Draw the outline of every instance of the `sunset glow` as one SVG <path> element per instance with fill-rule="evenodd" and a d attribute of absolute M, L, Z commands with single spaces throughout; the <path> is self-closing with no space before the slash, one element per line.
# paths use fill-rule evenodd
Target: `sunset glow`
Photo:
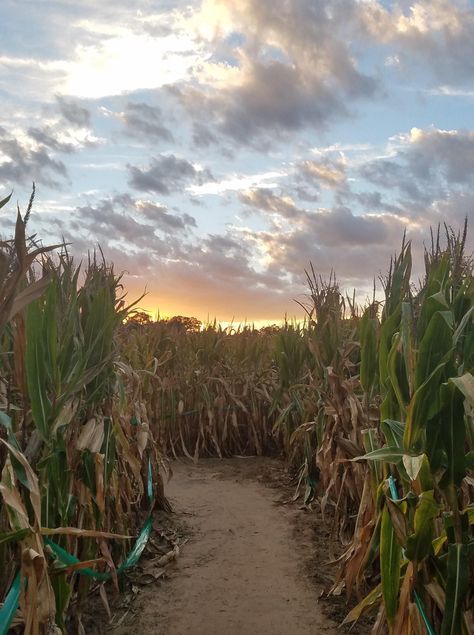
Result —
<path fill-rule="evenodd" d="M 402 2 L 342 0 L 336 2 L 248 0 L 209 0 L 158 2 L 91 1 L 21 2 L 3 0 L 0 11 L 4 34 L 0 46 L 0 192 L 14 191 L 14 199 L 25 207 L 34 180 L 38 190 L 29 228 L 45 242 L 65 239 L 80 259 L 98 244 L 123 275 L 130 300 L 148 291 L 140 305 L 153 315 L 193 315 L 203 321 L 271 323 L 281 321 L 284 315 L 303 317 L 298 303 L 306 293 L 305 272 L 311 261 L 317 273 L 326 276 L 334 269 L 342 286 L 362 300 L 371 292 L 371 280 L 385 271 L 387 255 L 398 249 L 404 230 L 413 242 L 416 262 L 420 262 L 430 226 L 445 222 L 457 228 L 466 216 L 473 219 L 474 137 L 472 114 L 474 94 L 474 5 L 467 0 Z M 3 209 L 2 235 L 11 233 L 15 215 Z"/>

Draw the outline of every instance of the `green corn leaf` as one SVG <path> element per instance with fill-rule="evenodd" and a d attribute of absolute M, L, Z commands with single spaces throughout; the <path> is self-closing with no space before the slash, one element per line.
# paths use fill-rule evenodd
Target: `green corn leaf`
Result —
<path fill-rule="evenodd" d="M 403 366 L 403 358 L 401 354 L 401 338 L 400 334 L 396 334 L 393 339 L 393 343 L 388 356 L 387 361 L 389 373 L 389 379 L 398 403 L 398 407 L 401 413 L 401 418 L 404 418 L 406 410 L 406 405 L 409 399 L 408 388 L 406 381 L 406 372 Z"/>
<path fill-rule="evenodd" d="M 61 628 L 62 632 L 66 632 L 65 616 L 72 592 L 72 587 L 67 581 L 67 576 L 64 574 L 52 576 L 51 581 L 55 597 L 56 611 L 56 623 Z"/>
<path fill-rule="evenodd" d="M 453 484 L 459 487 L 465 475 L 465 431 L 464 414 L 463 395 L 455 387 L 454 383 L 448 383 L 441 386 L 441 394 L 446 405 L 443 409 L 440 419 L 440 435 L 447 457 L 447 468 L 439 484 L 443 488 Z"/>
<path fill-rule="evenodd" d="M 405 368 L 406 377 L 408 386 L 409 396 L 411 396 L 414 390 L 415 380 L 415 369 L 416 359 L 413 340 L 413 310 L 410 302 L 403 302 L 401 309 L 401 325 L 400 332 Z"/>
<path fill-rule="evenodd" d="M 384 435 L 387 442 L 388 446 L 400 448 L 404 447 L 403 446 L 403 437 L 405 428 L 405 424 L 391 419 L 386 419 L 381 422 L 381 429 Z"/>
<path fill-rule="evenodd" d="M 398 606 L 398 597 L 400 581 L 400 570 L 401 548 L 397 541 L 395 533 L 388 508 L 385 506 L 382 513 L 382 517 L 380 541 L 380 558 L 381 580 L 382 593 L 388 624 L 392 624 L 396 615 Z"/>
<path fill-rule="evenodd" d="M 1 200 L 0 201 L 0 208 L 1 208 L 7 204 L 10 200 L 13 193 L 13 190 L 8 196 Z"/>
<path fill-rule="evenodd" d="M 464 333 L 468 324 L 471 320 L 474 313 L 474 304 L 470 309 L 465 312 L 455 331 L 453 335 L 453 343 L 456 345 Z"/>
<path fill-rule="evenodd" d="M 447 581 L 446 592 L 446 601 L 441 630 L 441 635 L 459 635 L 462 631 L 461 625 L 463 602 L 466 594 L 469 588 L 470 564 L 470 545 L 456 543 L 448 545 Z"/>
<path fill-rule="evenodd" d="M 448 274 L 449 268 L 449 259 L 446 253 L 440 260 L 437 266 L 429 272 L 428 278 L 423 293 L 423 300 L 417 330 L 421 336 L 424 334 L 433 315 L 436 311 L 443 310 L 447 307 L 446 296 L 441 290 Z"/>
<path fill-rule="evenodd" d="M 397 309 L 397 310 L 385 319 L 382 323 L 380 329 L 379 352 L 379 369 L 380 381 L 384 386 L 387 381 L 389 373 L 388 368 L 388 356 L 391 348 L 394 333 L 398 332 L 401 316 L 401 304 Z"/>
<path fill-rule="evenodd" d="M 453 348 L 453 314 L 449 311 L 437 311 L 431 319 L 419 345 L 415 376 L 415 387 L 417 388 L 425 383 L 426 378 L 430 376 L 437 366 L 441 364 L 445 359 L 446 354 L 450 352 Z"/>
<path fill-rule="evenodd" d="M 407 411 L 403 443 L 408 453 L 412 452 L 418 454 L 424 451 L 427 423 L 440 412 L 442 408 L 439 387 L 444 375 L 446 362 L 442 361 L 432 372 L 425 381 L 425 382 L 418 387 L 413 396 Z"/>
<path fill-rule="evenodd" d="M 385 461 L 393 463 L 396 463 L 401 460 L 405 454 L 405 452 L 402 448 L 396 447 L 385 447 L 373 451 L 361 456 L 356 457 L 350 460 L 355 461 L 365 460 L 372 461 Z"/>
<path fill-rule="evenodd" d="M 14 432 L 11 420 L 9 416 L 4 412 L 0 410 L 0 423 L 7 431 L 8 442 L 16 448 L 14 449 L 20 450 L 19 444 Z"/>
<path fill-rule="evenodd" d="M 362 436 L 364 447 L 367 453 L 373 452 L 379 449 L 377 441 L 377 428 L 370 428 L 362 431 Z M 373 482 L 374 492 L 376 488 L 378 483 L 382 480 L 383 476 L 383 467 L 377 462 L 373 462 L 371 465 L 371 471 Z"/>
<path fill-rule="evenodd" d="M 57 392 L 59 392 L 60 384 L 60 377 L 58 377 L 59 367 L 57 361 L 58 353 L 58 330 L 57 307 L 57 293 L 56 284 L 50 284 L 45 298 L 43 324 L 43 329 L 44 347 L 46 360 L 45 369 L 47 373 L 50 385 Z"/>
<path fill-rule="evenodd" d="M 365 392 L 369 393 L 377 380 L 377 334 L 378 322 L 375 318 L 371 317 L 372 309 L 370 306 L 364 313 L 360 325 L 360 351 L 361 355 L 360 372 L 360 382 Z"/>
<path fill-rule="evenodd" d="M 28 306 L 26 325 L 27 344 L 26 349 L 26 374 L 33 419 L 40 434 L 44 441 L 49 441 L 49 425 L 52 408 L 47 392 L 47 363 L 44 343 L 43 316 L 38 300 Z"/>
<path fill-rule="evenodd" d="M 0 534 L 0 545 L 5 545 L 11 542 L 16 542 L 24 539 L 28 535 L 32 531 L 28 526 L 27 528 L 23 528 L 16 531 L 3 533 L 2 531 Z"/>
<path fill-rule="evenodd" d="M 434 491 L 430 490 L 421 493 L 415 512 L 414 521 L 414 533 L 407 538 L 406 557 L 411 560 L 418 562 L 422 560 L 431 553 L 433 536 L 434 520 L 438 514 L 440 508 L 434 499 Z"/>

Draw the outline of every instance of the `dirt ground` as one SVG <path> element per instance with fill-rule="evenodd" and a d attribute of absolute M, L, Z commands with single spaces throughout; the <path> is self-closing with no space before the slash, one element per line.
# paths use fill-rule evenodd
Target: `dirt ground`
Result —
<path fill-rule="evenodd" d="M 196 465 L 186 462 L 172 463 L 173 476 L 165 489 L 175 511 L 174 520 L 188 537 L 175 563 L 166 568 L 166 578 L 141 587 L 133 587 L 135 594 L 129 608 L 115 624 L 99 631 L 121 635 L 279 635 L 335 634 L 341 615 L 338 608 L 318 601 L 325 579 L 324 567 L 314 571 L 315 563 L 330 559 L 328 541 L 322 543 L 320 551 L 315 543 L 310 518 L 295 504 L 281 504 L 289 491 L 281 487 L 281 464 L 270 459 L 238 458 L 227 460 L 202 460 Z"/>
<path fill-rule="evenodd" d="M 133 620 L 113 630 L 116 635 L 155 633 L 161 635 L 278 635 L 319 633 L 324 634 L 336 633 L 336 624 L 324 616 L 318 604 L 315 590 L 305 576 L 294 539 L 293 515 L 298 512 L 290 506 L 275 505 L 280 495 L 257 481 L 267 479 L 270 464 L 263 459 L 235 459 L 227 461 L 201 460 L 197 465 L 174 462 L 173 467 L 174 476 L 165 489 L 177 514 L 184 515 L 191 533 L 190 541 L 184 546 L 168 581 L 144 587 L 135 603 Z"/>

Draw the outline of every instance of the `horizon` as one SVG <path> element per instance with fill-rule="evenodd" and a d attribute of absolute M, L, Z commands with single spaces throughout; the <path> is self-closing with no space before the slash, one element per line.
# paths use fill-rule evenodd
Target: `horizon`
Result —
<path fill-rule="evenodd" d="M 422 271 L 423 244 L 430 241 L 429 228 L 445 223 L 461 229 L 464 217 L 473 220 L 474 146 L 472 111 L 474 100 L 474 1 L 420 1 L 356 0 L 281 2 L 254 0 L 137 1 L 132 8 L 122 0 L 31 2 L 4 1 L 0 9 L 4 33 L 0 47 L 0 93 L 4 104 L 0 118 L 0 199 L 14 189 L 12 204 L 2 209 L 2 234 L 10 234 L 14 223 L 13 203 L 25 210 L 34 180 L 37 190 L 29 227 L 43 242 L 71 241 L 71 252 L 79 259 L 99 244 L 117 272 L 125 271 L 124 281 L 130 300 L 149 290 L 141 305 L 153 314 L 214 317 L 220 322 L 272 324 L 298 312 L 294 303 L 306 294 L 305 270 L 312 261 L 317 273 L 327 278 L 334 269 L 341 287 L 361 301 L 372 294 L 373 280 L 387 271 L 391 255 L 398 250 L 405 230 L 414 247 L 414 280 Z M 468 251 L 474 251 L 473 228 L 469 228 Z"/>

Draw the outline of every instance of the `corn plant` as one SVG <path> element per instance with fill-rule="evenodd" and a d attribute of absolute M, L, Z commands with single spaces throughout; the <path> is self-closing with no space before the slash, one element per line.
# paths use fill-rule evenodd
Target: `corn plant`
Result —
<path fill-rule="evenodd" d="M 162 457 L 159 447 L 154 441 L 145 410 L 136 410 L 136 404 L 141 402 L 142 385 L 129 365 L 121 360 L 115 337 L 127 312 L 121 292 L 120 277 L 102 260 L 91 258 L 85 268 L 75 265 L 65 249 L 56 256 L 47 255 L 50 250 L 27 240 L 25 230 L 29 209 L 24 219 L 18 215 L 15 239 L 1 243 L 2 278 L 0 282 L 2 308 L 0 344 L 0 376 L 2 388 L 0 407 L 0 493 L 0 589 L 4 596 L 17 571 L 20 606 L 14 622 L 23 625 L 24 633 L 66 632 L 66 620 L 73 606 L 77 628 L 81 629 L 81 607 L 93 579 L 117 579 L 117 572 L 134 559 L 127 552 L 133 544 L 132 539 L 147 513 L 147 466 L 152 465 L 155 484 L 155 504 L 165 506 L 161 475 Z"/>
<path fill-rule="evenodd" d="M 474 330 L 473 326 L 474 290 L 471 260 L 464 255 L 466 233 L 455 235 L 447 228 L 447 247 L 441 250 L 439 236 L 433 249 L 425 254 L 426 276 L 420 288 L 414 291 L 409 284 L 411 267 L 410 246 L 405 243 L 386 281 L 386 300 L 378 335 L 379 380 L 382 393 L 380 409 L 383 447 L 369 452 L 364 458 L 377 466 L 383 477 L 374 493 L 377 516 L 364 558 L 364 566 L 372 563 L 378 554 L 381 582 L 350 614 L 348 619 L 353 619 L 369 608 L 380 605 L 376 626 L 387 621 L 391 633 L 438 632 L 448 634 L 473 632 L 471 605 L 473 547 L 471 502 L 473 490 L 470 476 L 472 447 L 473 363 Z"/>

